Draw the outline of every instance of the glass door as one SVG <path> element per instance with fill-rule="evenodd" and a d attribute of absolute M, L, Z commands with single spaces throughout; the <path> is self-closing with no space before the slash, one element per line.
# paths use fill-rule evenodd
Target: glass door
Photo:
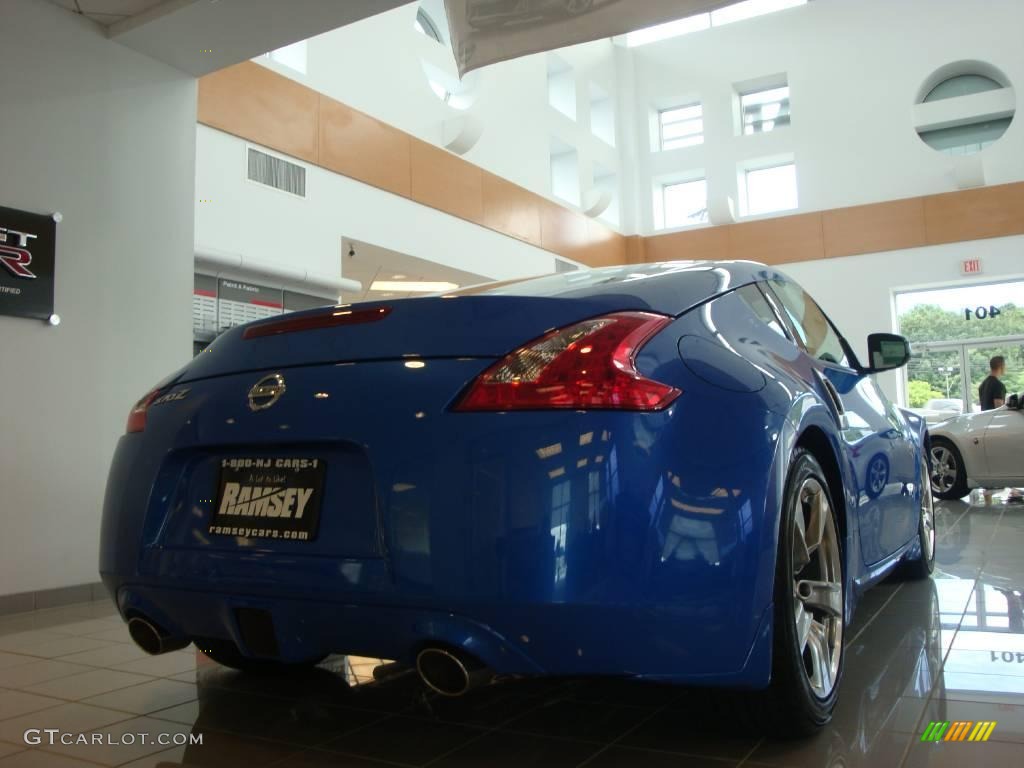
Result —
<path fill-rule="evenodd" d="M 906 372 L 903 400 L 908 407 L 921 413 L 933 424 L 941 413 L 947 417 L 979 410 L 978 387 L 989 372 L 989 360 L 998 354 L 1006 358 L 1006 374 L 1003 379 L 1008 393 L 1024 391 L 1024 279 L 1003 282 L 971 284 L 896 293 L 894 298 L 899 331 L 912 343 L 913 355 Z"/>

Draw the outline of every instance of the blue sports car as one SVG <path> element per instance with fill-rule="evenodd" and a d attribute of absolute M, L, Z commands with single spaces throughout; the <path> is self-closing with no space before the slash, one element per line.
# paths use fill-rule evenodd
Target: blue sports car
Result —
<path fill-rule="evenodd" d="M 462 289 L 446 295 L 315 309 L 235 327 L 134 405 L 113 461 L 104 505 L 100 571 L 136 643 L 153 654 L 194 644 L 223 665 L 255 670 L 314 664 L 331 652 L 394 659 L 414 665 L 428 687 L 453 696 L 497 675 L 614 675 L 740 689 L 744 709 L 768 726 L 804 732 L 829 721 L 842 675 L 844 636 L 859 594 L 899 565 L 921 578 L 932 571 L 935 543 L 925 422 L 890 403 L 869 374 L 904 365 L 910 349 L 899 335 L 872 334 L 863 363 L 809 295 L 783 274 L 754 262 L 669 262 L 589 270 Z"/>

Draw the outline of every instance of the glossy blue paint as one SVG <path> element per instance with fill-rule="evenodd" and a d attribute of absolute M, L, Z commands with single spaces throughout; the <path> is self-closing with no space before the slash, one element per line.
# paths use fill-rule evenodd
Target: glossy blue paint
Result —
<path fill-rule="evenodd" d="M 100 572 L 124 616 L 143 614 L 177 637 L 229 639 L 249 653 L 233 613 L 239 607 L 263 608 L 272 614 L 281 660 L 299 661 L 335 651 L 409 660 L 422 645 L 440 643 L 464 648 L 501 673 L 629 675 L 700 684 L 759 687 L 768 683 L 771 663 L 772 595 L 781 501 L 790 459 L 797 444 L 819 446 L 821 464 L 834 466 L 841 487 L 832 487 L 844 532 L 848 618 L 860 588 L 885 574 L 914 545 L 920 488 L 917 467 L 923 430 L 890 404 L 869 376 L 813 358 L 757 317 L 735 288 L 781 276 L 760 264 L 736 262 L 632 266 L 487 286 L 439 297 L 392 302 L 393 312 L 377 323 L 246 340 L 233 328 L 162 387 L 185 396 L 151 407 L 145 432 L 125 435 L 117 446 L 104 503 Z M 643 309 L 675 318 L 636 355 L 640 373 L 683 390 L 673 405 L 660 412 L 577 411 L 453 413 L 452 401 L 497 358 L 551 329 L 608 312 Z M 328 464 L 319 534 L 312 542 L 247 540 L 207 534 L 220 459 L 233 456 L 320 457 Z M 272 408 L 254 412 L 247 407 L 247 391 L 272 371 L 284 375 L 288 390 Z"/>

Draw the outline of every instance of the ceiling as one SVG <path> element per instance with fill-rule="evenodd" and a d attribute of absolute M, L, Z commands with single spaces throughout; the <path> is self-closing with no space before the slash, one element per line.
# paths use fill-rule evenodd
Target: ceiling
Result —
<path fill-rule="evenodd" d="M 362 295 L 343 294 L 344 301 L 365 301 L 399 297 L 410 297 L 426 294 L 418 293 L 372 291 L 371 287 L 374 281 L 414 282 L 443 282 L 452 283 L 460 287 L 487 282 L 492 278 L 452 268 L 412 256 L 359 241 L 342 238 L 342 274 L 344 278 L 357 280 L 364 286 Z"/>
<path fill-rule="evenodd" d="M 149 10 L 160 4 L 165 0 L 50 0 L 54 3 L 76 14 L 83 15 L 104 26 L 108 26 Z"/>
<path fill-rule="evenodd" d="M 411 0 L 50 0 L 55 4 L 77 14 L 86 16 L 104 26 L 111 39 L 189 74 L 198 77 L 405 4 Z"/>

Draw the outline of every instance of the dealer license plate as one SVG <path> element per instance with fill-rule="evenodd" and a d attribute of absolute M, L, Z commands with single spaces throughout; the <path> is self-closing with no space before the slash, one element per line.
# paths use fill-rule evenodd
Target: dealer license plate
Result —
<path fill-rule="evenodd" d="M 254 457 L 221 458 L 218 490 L 213 514 L 208 528 L 209 534 L 251 538 L 308 542 L 315 539 L 318 529 L 325 468 L 323 460 L 314 458 Z"/>

